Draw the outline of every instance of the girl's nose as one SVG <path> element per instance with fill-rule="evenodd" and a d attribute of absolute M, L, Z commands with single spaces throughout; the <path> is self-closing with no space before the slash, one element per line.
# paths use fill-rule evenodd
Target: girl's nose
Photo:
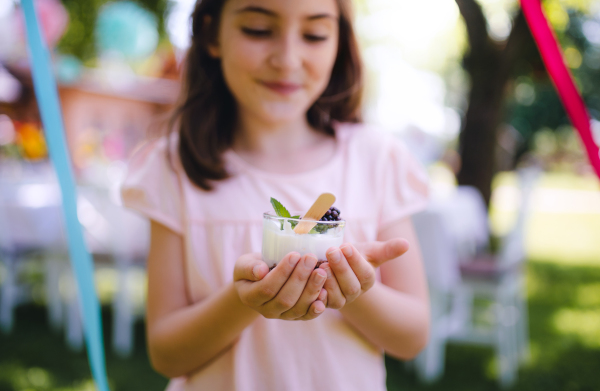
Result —
<path fill-rule="evenodd" d="M 282 71 L 292 71 L 301 67 L 302 61 L 302 42 L 294 34 L 288 33 L 287 34 L 283 34 L 276 40 L 269 60 L 271 66 Z"/>

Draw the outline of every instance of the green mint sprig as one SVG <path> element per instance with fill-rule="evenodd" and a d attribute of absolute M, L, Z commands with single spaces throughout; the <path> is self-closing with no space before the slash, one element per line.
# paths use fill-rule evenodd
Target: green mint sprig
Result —
<path fill-rule="evenodd" d="M 271 197 L 270 201 L 277 215 L 277 216 L 287 218 L 296 219 L 300 219 L 300 215 L 292 216 L 291 216 L 290 212 L 278 201 L 272 197 Z M 299 223 L 296 221 L 290 221 L 291 227 L 292 229 L 296 228 L 294 227 Z M 283 230 L 283 221 L 281 221 L 281 230 Z"/>
<path fill-rule="evenodd" d="M 282 217 L 292 219 L 300 219 L 300 215 L 292 216 L 291 217 L 291 213 L 277 200 L 271 197 L 270 201 L 278 217 Z M 318 225 L 312 228 L 309 234 L 322 234 L 326 232 L 331 227 L 327 225 L 323 224 L 324 225 Z M 298 221 L 290 221 L 291 227 L 293 230 L 298 223 Z M 284 229 L 283 224 L 283 219 L 281 222 L 280 229 L 282 230 Z"/>
<path fill-rule="evenodd" d="M 276 213 L 279 217 L 291 218 L 291 215 L 289 211 L 278 201 L 272 197 L 271 197 L 270 201 Z"/>

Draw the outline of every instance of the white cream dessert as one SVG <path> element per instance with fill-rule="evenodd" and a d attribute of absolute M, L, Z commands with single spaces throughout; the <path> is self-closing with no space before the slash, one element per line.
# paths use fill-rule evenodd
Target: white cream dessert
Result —
<path fill-rule="evenodd" d="M 296 225 L 301 219 L 295 218 L 280 217 L 269 213 L 265 213 L 263 219 L 263 233 L 262 252 L 263 260 L 271 269 L 286 256 L 289 252 L 297 252 L 302 255 L 309 253 L 315 255 L 320 263 L 327 261 L 326 252 L 330 247 L 339 247 L 343 242 L 343 234 L 345 223 L 343 220 L 331 221 L 319 221 L 315 227 L 307 234 L 298 234 L 293 231 L 292 225 Z"/>

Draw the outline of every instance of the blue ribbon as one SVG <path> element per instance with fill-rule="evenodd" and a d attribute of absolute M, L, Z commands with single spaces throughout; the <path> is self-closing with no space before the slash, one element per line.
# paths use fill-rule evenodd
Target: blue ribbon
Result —
<path fill-rule="evenodd" d="M 60 107 L 55 80 L 53 75 L 49 52 L 42 39 L 37 18 L 32 0 L 20 0 L 25 16 L 28 47 L 35 92 L 51 156 L 60 184 L 62 195 L 63 209 L 66 225 L 71 263 L 76 278 L 83 318 L 84 333 L 92 372 L 97 388 L 101 391 L 109 391 L 105 365 L 100 307 L 95 291 L 92 258 L 86 248 L 82 231 L 77 214 L 76 189 L 71 168 L 69 155 L 66 145 Z"/>

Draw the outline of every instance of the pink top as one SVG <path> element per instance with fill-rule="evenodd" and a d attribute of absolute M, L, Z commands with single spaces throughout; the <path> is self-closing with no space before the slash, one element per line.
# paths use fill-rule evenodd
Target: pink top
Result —
<path fill-rule="evenodd" d="M 341 124 L 336 128 L 337 149 L 332 160 L 320 168 L 293 175 L 273 174 L 250 166 L 231 150 L 225 153 L 226 167 L 233 177 L 217 183 L 213 191 L 207 193 L 192 184 L 177 161 L 169 165 L 166 153 L 167 139 L 163 138 L 148 143 L 133 156 L 121 191 L 125 205 L 166 226 L 184 237 L 186 255 L 187 291 L 192 301 L 198 301 L 232 281 L 233 267 L 238 257 L 245 253 L 262 251 L 262 213 L 271 210 L 270 197 L 278 198 L 289 210 L 307 210 L 320 193 L 330 192 L 336 195 L 336 205 L 347 222 L 344 240 L 350 242 L 374 241 L 381 229 L 425 208 L 427 201 L 427 179 L 425 171 L 401 142 L 391 134 L 369 129 L 365 125 Z M 328 309 L 319 318 L 309 321 L 287 321 L 259 318 L 243 332 L 235 345 L 209 365 L 190 377 L 175 379 L 169 384 L 168 390 L 254 391 L 337 390 L 386 390 L 386 377 L 382 351 L 373 345 L 345 322 L 339 311 Z"/>

